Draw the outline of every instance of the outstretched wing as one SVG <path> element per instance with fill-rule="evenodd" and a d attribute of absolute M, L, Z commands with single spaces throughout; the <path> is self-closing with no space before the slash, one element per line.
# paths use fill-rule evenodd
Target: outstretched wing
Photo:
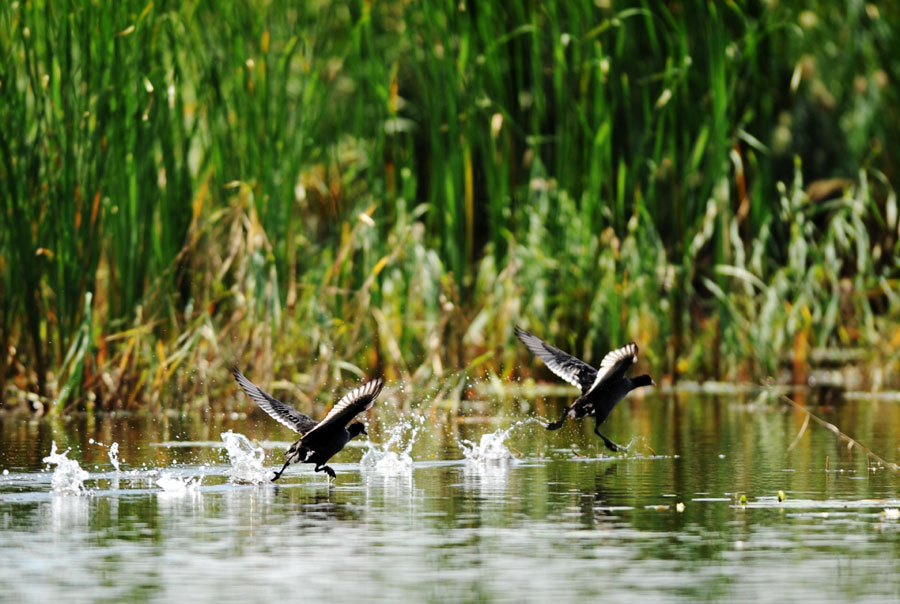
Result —
<path fill-rule="evenodd" d="M 583 394 L 588 392 L 597 379 L 598 372 L 594 368 L 573 356 L 548 344 L 539 338 L 515 325 L 515 334 L 535 355 L 542 359 L 551 371 L 567 382 L 581 389 Z"/>
<path fill-rule="evenodd" d="M 586 394 L 604 386 L 606 384 L 620 379 L 631 365 L 637 362 L 638 346 L 633 342 L 622 347 L 609 352 L 602 360 L 594 381 L 590 387 L 585 393 Z"/>
<path fill-rule="evenodd" d="M 331 410 L 316 426 L 311 432 L 327 426 L 337 426 L 344 427 L 359 413 L 372 407 L 384 384 L 382 377 L 362 385 L 349 392 L 336 403 Z"/>
<path fill-rule="evenodd" d="M 315 428 L 317 424 L 314 420 L 298 411 L 292 407 L 279 401 L 257 386 L 245 377 L 235 365 L 231 370 L 237 382 L 249 397 L 263 410 L 278 422 L 303 435 Z"/>

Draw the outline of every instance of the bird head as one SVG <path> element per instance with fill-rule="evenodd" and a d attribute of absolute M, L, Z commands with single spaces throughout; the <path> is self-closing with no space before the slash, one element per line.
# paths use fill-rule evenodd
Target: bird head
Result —
<path fill-rule="evenodd" d="M 364 435 L 368 435 L 366 431 L 363 423 L 359 422 L 354 422 L 348 426 L 347 430 L 348 430 L 352 438 L 357 436 L 361 434 Z"/>
<path fill-rule="evenodd" d="M 655 386 L 656 384 L 649 375 L 644 374 L 636 377 L 631 380 L 635 388 L 643 386 Z"/>

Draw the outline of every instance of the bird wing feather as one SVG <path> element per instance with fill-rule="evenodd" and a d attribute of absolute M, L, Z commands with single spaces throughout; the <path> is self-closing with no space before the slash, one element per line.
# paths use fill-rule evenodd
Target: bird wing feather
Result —
<path fill-rule="evenodd" d="M 637 362 L 638 347 L 633 341 L 624 346 L 609 352 L 604 357 L 596 374 L 594 381 L 585 393 L 585 395 L 597 389 L 622 377 L 627 369 L 633 364 Z"/>
<path fill-rule="evenodd" d="M 274 419 L 299 434 L 304 435 L 316 427 L 317 422 L 308 416 L 301 413 L 292 407 L 279 401 L 257 386 L 243 375 L 237 367 L 233 367 L 232 372 L 237 382 L 245 392 L 257 405 Z"/>
<path fill-rule="evenodd" d="M 368 382 L 352 390 L 340 399 L 329 412 L 316 426 L 311 432 L 327 426 L 346 426 L 355 415 L 372 407 L 384 384 L 382 377 Z"/>
<path fill-rule="evenodd" d="M 515 325 L 515 334 L 535 355 L 542 359 L 549 369 L 559 377 L 569 383 L 581 389 L 583 394 L 587 393 L 595 382 L 598 374 L 596 369 L 577 358 L 545 342 L 539 338 Z"/>

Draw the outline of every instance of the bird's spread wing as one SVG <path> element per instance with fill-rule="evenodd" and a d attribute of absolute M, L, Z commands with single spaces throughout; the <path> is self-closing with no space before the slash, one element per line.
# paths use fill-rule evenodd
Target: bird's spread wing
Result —
<path fill-rule="evenodd" d="M 237 368 L 233 367 L 232 372 L 237 382 L 249 397 L 263 410 L 278 422 L 303 435 L 315 428 L 317 424 L 314 420 L 291 407 L 279 401 L 247 379 Z"/>
<path fill-rule="evenodd" d="M 621 378 L 629 367 L 637 361 L 638 346 L 633 342 L 607 353 L 602 360 L 595 379 L 590 387 L 585 393 L 586 394 L 606 384 Z"/>
<path fill-rule="evenodd" d="M 594 368 L 573 356 L 552 346 L 530 333 L 516 326 L 515 331 L 516 336 L 536 355 L 541 358 L 551 371 L 567 382 L 581 389 L 583 394 L 587 392 L 596 381 L 598 373 Z"/>
<path fill-rule="evenodd" d="M 372 407 L 384 384 L 383 378 L 378 378 L 354 389 L 341 398 L 311 432 L 327 426 L 346 426 L 355 415 Z"/>

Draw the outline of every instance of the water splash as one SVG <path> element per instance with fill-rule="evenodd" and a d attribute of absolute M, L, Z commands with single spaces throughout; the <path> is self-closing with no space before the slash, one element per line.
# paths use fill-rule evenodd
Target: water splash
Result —
<path fill-rule="evenodd" d="M 246 436 L 230 431 L 220 434 L 232 465 L 229 475 L 233 483 L 241 483 L 260 484 L 268 482 L 274 477 L 274 472 L 263 467 L 264 455 L 263 449 L 253 444 Z"/>
<path fill-rule="evenodd" d="M 509 434 L 509 429 L 505 430 L 498 430 L 492 433 L 482 435 L 478 444 L 464 439 L 460 439 L 459 443 L 467 463 L 482 464 L 492 463 L 499 464 L 507 463 L 512 458 L 512 454 L 506 446 L 505 441 Z"/>
<path fill-rule="evenodd" d="M 166 472 L 163 472 L 156 480 L 156 484 L 161 487 L 166 494 L 179 495 L 185 494 L 189 491 L 194 491 L 198 489 L 202 481 L 202 477 L 189 478 L 184 476 Z"/>
<path fill-rule="evenodd" d="M 120 461 L 118 457 L 119 445 L 115 440 L 108 448 L 108 456 L 112 465 L 117 473 L 120 472 Z M 106 448 L 106 445 L 102 442 L 98 441 L 91 437 L 88 441 L 89 444 L 95 445 Z"/>
<path fill-rule="evenodd" d="M 120 462 L 118 456 L 119 445 L 118 442 L 113 442 L 109 449 L 108 454 L 111 463 L 115 469 L 117 473 L 120 472 Z"/>
<path fill-rule="evenodd" d="M 62 453 L 58 453 L 55 441 L 53 440 L 50 454 L 43 458 L 43 462 L 56 464 L 56 468 L 51 478 L 51 491 L 55 493 L 72 494 L 78 495 L 84 493 L 85 489 L 83 483 L 90 475 L 88 472 L 82 469 L 77 461 L 67 458 L 68 449 Z"/>
<path fill-rule="evenodd" d="M 369 441 L 369 447 L 360 460 L 361 469 L 365 472 L 369 472 L 385 476 L 407 476 L 412 474 L 413 460 L 410 454 L 417 437 L 425 422 L 425 417 L 417 416 L 398 423 L 388 429 L 387 433 L 388 437 L 386 442 L 380 446 Z"/>
<path fill-rule="evenodd" d="M 482 435 L 478 444 L 464 439 L 458 440 L 467 464 L 484 465 L 488 464 L 499 465 L 505 464 L 515 459 L 506 444 L 506 440 L 515 429 L 533 423 L 542 423 L 536 418 L 530 418 L 516 422 L 505 429 L 499 429 L 492 433 Z"/>

